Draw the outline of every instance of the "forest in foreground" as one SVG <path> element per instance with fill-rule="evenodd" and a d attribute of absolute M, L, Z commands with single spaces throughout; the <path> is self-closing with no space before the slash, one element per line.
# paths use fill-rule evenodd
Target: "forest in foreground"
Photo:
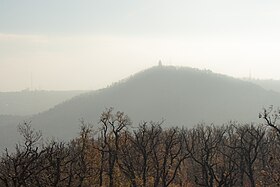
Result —
<path fill-rule="evenodd" d="M 279 110 L 275 110 L 271 107 L 262 111 L 258 116 L 263 119 L 263 124 L 240 124 L 234 121 L 221 126 L 201 124 L 189 129 L 175 127 L 165 128 L 161 126 L 163 122 L 143 122 L 135 127 L 127 115 L 121 112 L 116 112 L 112 109 L 108 109 L 101 114 L 99 123 L 95 126 L 82 121 L 79 136 L 68 142 L 63 142 L 56 140 L 43 140 L 42 133 L 32 128 L 32 124 L 27 121 L 18 126 L 19 132 L 23 138 L 22 142 L 16 145 L 13 151 L 6 150 L 1 156 L 0 171 L 0 186 L 7 187 L 67 187 L 93 187 L 97 186 L 122 187 L 153 187 L 182 186 L 186 187 L 197 186 L 216 187 L 248 186 L 252 187 L 261 186 L 280 186 L 280 129 L 277 125 L 279 118 Z"/>

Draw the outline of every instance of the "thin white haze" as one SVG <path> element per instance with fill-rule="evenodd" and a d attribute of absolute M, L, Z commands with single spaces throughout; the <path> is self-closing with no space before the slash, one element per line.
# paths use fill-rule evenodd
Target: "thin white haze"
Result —
<path fill-rule="evenodd" d="M 57 1 L 29 0 L 25 1 L 15 0 L 0 0 L 0 91 L 11 91 L 29 88 L 34 89 L 63 90 L 74 89 L 96 89 L 101 88 L 146 68 L 153 66 L 161 59 L 164 65 L 189 66 L 202 69 L 206 69 L 236 77 L 248 77 L 250 73 L 252 77 L 266 79 L 270 78 L 279 79 L 280 59 L 280 21 L 280 2 L 275 0 L 268 1 L 252 0 L 227 1 L 223 0 L 176 0 L 172 1 L 164 0 L 151 0 L 131 1 L 127 0 L 83 1 L 65 0 Z"/>

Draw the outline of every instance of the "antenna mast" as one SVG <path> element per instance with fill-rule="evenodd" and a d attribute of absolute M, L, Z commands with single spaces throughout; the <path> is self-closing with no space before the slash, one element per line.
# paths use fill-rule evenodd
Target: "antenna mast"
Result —
<path fill-rule="evenodd" d="M 30 78 L 30 90 L 34 89 L 33 88 L 33 75 L 31 71 Z"/>

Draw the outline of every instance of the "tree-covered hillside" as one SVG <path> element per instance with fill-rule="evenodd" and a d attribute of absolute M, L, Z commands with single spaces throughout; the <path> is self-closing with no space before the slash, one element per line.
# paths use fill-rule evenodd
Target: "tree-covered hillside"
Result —
<path fill-rule="evenodd" d="M 150 121 L 158 121 L 165 120 L 165 125 L 191 127 L 200 122 L 222 124 L 231 120 L 233 121 L 246 122 L 257 121 L 257 115 L 262 108 L 272 104 L 280 106 L 280 93 L 268 91 L 252 83 L 223 75 L 191 68 L 167 66 L 157 66 L 138 73 L 128 78 L 103 89 L 82 94 L 58 105 L 48 111 L 26 118 L 34 123 L 36 129 L 41 129 L 47 136 L 65 139 L 73 138 L 76 134 L 80 119 L 89 122 L 96 123 L 98 120 L 98 115 L 107 108 L 113 107 L 117 110 L 123 111 L 129 115 L 137 125 L 141 120 Z M 17 126 L 20 121 L 9 122 L 8 128 L 1 127 L 1 132 L 0 137 L 4 137 L 14 132 Z"/>

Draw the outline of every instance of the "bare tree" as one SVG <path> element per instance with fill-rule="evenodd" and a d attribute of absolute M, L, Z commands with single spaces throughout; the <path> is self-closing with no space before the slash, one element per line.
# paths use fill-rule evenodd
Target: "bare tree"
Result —
<path fill-rule="evenodd" d="M 236 133 L 238 141 L 238 143 L 236 147 L 235 148 L 236 152 L 240 155 L 240 168 L 241 180 L 242 178 L 240 185 L 244 185 L 243 174 L 245 174 L 249 179 L 250 185 L 251 187 L 255 187 L 256 186 L 255 175 L 255 164 L 258 157 L 260 153 L 260 147 L 264 138 L 265 134 L 265 133 L 264 129 L 260 126 L 256 127 L 253 125 L 244 125 L 242 126 L 236 127 Z"/>
<path fill-rule="evenodd" d="M 126 131 L 121 135 L 121 143 L 119 151 L 118 164 L 118 166 L 122 172 L 125 176 L 130 181 L 131 185 L 131 186 L 136 187 L 138 186 L 138 180 L 137 182 L 138 175 L 137 177 L 138 171 L 137 173 L 138 167 L 138 165 L 141 165 L 141 161 L 140 157 L 139 152 L 133 143 L 133 138 L 130 132 Z"/>
<path fill-rule="evenodd" d="M 172 129 L 165 130 L 162 135 L 162 148 L 159 154 L 161 154 L 162 160 L 159 165 L 160 165 L 160 171 L 162 186 L 166 187 L 173 183 L 175 179 L 183 161 L 187 158 L 189 153 L 185 150 L 184 151 L 183 138 L 183 134 L 181 130 L 177 128 L 170 128 Z"/>
<path fill-rule="evenodd" d="M 267 108 L 263 108 L 263 110 L 260 114 L 259 112 L 259 118 L 261 118 L 265 120 L 267 126 L 268 126 L 275 130 L 278 134 L 279 136 L 280 134 L 280 127 L 278 123 L 277 125 L 277 123 L 280 118 L 280 110 L 279 108 L 275 110 L 274 109 L 272 105 L 271 106 L 266 109 Z"/>
<path fill-rule="evenodd" d="M 101 154 L 106 154 L 108 157 L 108 163 L 107 174 L 109 178 L 109 185 L 107 185 L 111 187 L 115 186 L 114 173 L 116 163 L 118 159 L 118 155 L 120 144 L 120 137 L 122 133 L 131 123 L 130 119 L 123 112 L 119 112 L 119 111 L 114 114 L 113 113 L 113 109 L 111 108 L 104 112 L 103 112 L 100 118 L 101 129 L 101 133 L 102 145 L 100 151 L 104 153 Z"/>
<path fill-rule="evenodd" d="M 21 186 L 30 186 L 32 181 L 32 176 L 39 174 L 42 170 L 40 160 L 43 154 L 44 154 L 44 150 L 40 150 L 38 145 L 42 137 L 41 132 L 34 130 L 31 126 L 31 122 L 25 122 L 18 126 L 19 133 L 23 136 L 23 144 L 16 144 L 16 148 L 14 153 L 9 153 L 7 149 L 5 155 L 2 157 L 1 162 L 0 175 L 0 179 L 7 187 L 10 186 L 18 187 Z"/>
<path fill-rule="evenodd" d="M 140 176 L 141 180 L 141 186 L 145 187 L 150 184 L 148 184 L 148 179 L 152 177 L 151 173 L 153 169 L 153 155 L 154 155 L 156 150 L 155 150 L 158 145 L 158 138 L 159 138 L 162 131 L 161 127 L 161 123 L 156 123 L 152 122 L 148 125 L 145 121 L 144 123 L 140 125 L 137 131 L 134 131 L 134 134 L 133 145 L 137 151 L 137 153 L 139 156 L 139 162 L 137 163 L 140 163 L 137 168 L 138 174 Z"/>
<path fill-rule="evenodd" d="M 219 164 L 219 148 L 223 140 L 224 133 L 225 133 L 224 129 L 217 129 L 213 126 L 206 126 L 200 125 L 195 128 L 189 131 L 185 134 L 185 138 L 186 148 L 192 160 L 195 165 L 193 168 L 199 167 L 199 170 L 193 171 L 194 179 L 196 185 L 203 186 L 211 187 L 215 186 L 215 183 L 221 183 L 221 180 L 225 180 L 220 176 L 219 178 L 214 168 L 217 168 Z"/>

